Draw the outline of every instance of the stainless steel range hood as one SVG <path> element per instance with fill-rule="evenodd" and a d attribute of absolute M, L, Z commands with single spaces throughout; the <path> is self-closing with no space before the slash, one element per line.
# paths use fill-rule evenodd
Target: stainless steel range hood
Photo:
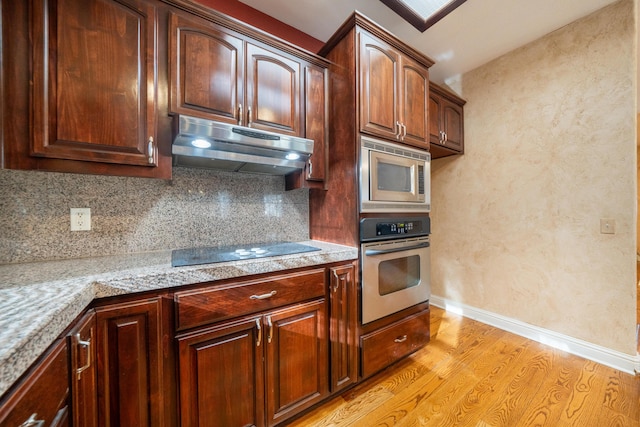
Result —
<path fill-rule="evenodd" d="M 296 170 L 303 169 L 313 150 L 313 140 L 285 135 L 188 116 L 182 115 L 174 117 L 174 138 L 172 149 L 174 165 L 273 175 L 285 175 Z"/>

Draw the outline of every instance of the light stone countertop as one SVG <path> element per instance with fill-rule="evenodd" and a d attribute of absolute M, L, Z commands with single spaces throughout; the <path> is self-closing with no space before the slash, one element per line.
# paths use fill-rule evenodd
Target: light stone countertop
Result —
<path fill-rule="evenodd" d="M 356 259 L 358 255 L 358 248 L 315 241 L 298 242 L 316 247 L 321 251 L 239 261 L 183 267 L 171 267 L 171 251 L 165 251 L 92 258 L 19 264 L 0 265 L 0 397 L 4 394 L 8 389 L 94 299 L 99 298 L 153 290 L 157 290 L 244 276 Z"/>

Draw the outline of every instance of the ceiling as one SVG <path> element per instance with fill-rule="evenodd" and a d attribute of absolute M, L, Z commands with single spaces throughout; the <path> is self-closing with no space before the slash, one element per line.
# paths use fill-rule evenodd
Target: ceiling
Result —
<path fill-rule="evenodd" d="M 618 0 L 468 0 L 453 12 L 422 33 L 393 12 L 379 0 L 281 0 L 239 0 L 242 2 L 325 42 L 355 9 L 359 11 L 391 32 L 410 45 L 426 54 L 437 63 L 430 69 L 430 79 L 438 83 L 453 82 L 462 74 L 593 12 Z"/>

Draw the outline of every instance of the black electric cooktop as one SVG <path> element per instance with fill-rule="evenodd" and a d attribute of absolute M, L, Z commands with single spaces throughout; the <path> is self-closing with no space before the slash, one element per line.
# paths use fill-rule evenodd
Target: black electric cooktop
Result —
<path fill-rule="evenodd" d="M 252 259 L 269 257 L 316 251 L 321 250 L 315 247 L 297 243 L 283 242 L 269 243 L 210 247 L 189 248 L 173 250 L 171 263 L 173 267 L 185 266 Z"/>

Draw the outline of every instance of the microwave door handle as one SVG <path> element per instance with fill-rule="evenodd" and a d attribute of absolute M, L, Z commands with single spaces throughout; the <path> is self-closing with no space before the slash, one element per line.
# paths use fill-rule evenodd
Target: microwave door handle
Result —
<path fill-rule="evenodd" d="M 430 246 L 430 243 L 423 243 L 414 246 L 394 248 L 395 249 L 379 250 L 366 250 L 365 253 L 366 256 L 371 256 L 387 254 L 392 253 L 405 251 L 417 249 L 426 248 Z"/>

